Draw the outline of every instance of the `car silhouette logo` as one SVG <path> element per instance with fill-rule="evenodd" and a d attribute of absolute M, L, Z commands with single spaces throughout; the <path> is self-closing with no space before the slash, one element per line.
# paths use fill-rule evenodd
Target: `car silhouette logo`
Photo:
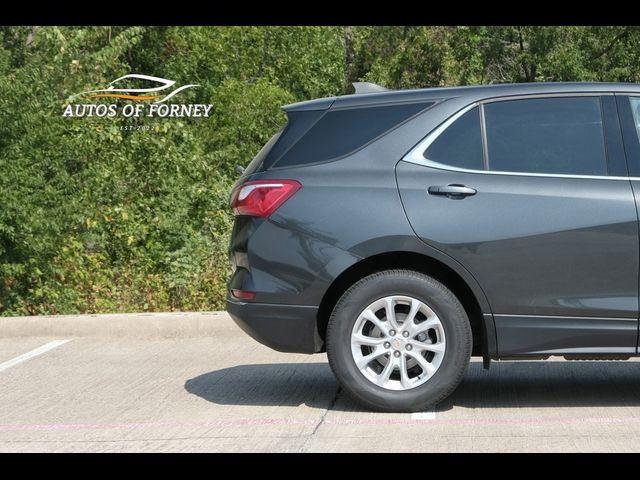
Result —
<path fill-rule="evenodd" d="M 77 95 L 89 95 L 89 98 L 107 97 L 124 99 L 136 101 L 141 101 L 156 100 L 152 103 L 161 103 L 165 102 L 183 90 L 194 87 L 201 86 L 197 84 L 190 84 L 181 86 L 171 91 L 167 95 L 162 96 L 165 92 L 176 84 L 175 81 L 153 76 L 138 74 L 129 74 L 118 78 L 110 83 L 106 89 L 100 89 L 83 92 Z M 151 81 L 161 84 L 160 86 L 148 88 L 116 88 L 116 84 L 126 79 L 132 78 Z M 164 92 L 161 94 L 155 94 L 160 92 Z"/>

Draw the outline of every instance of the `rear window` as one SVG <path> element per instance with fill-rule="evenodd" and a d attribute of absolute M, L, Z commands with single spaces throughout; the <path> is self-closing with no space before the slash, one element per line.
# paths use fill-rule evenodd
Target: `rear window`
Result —
<path fill-rule="evenodd" d="M 434 102 L 419 103 L 333 110 L 328 111 L 290 148 L 275 162 L 275 167 L 281 167 L 313 163 L 339 158 L 357 150 L 416 114 L 431 106 Z"/>
<path fill-rule="evenodd" d="M 288 113 L 288 122 L 276 144 L 272 145 L 265 155 L 263 161 L 263 170 L 268 169 L 281 157 L 313 126 L 325 111 L 319 110 L 313 110 L 311 111 L 296 111 Z"/>
<path fill-rule="evenodd" d="M 284 128 L 281 128 L 277 133 L 273 135 L 269 141 L 265 144 L 252 160 L 249 164 L 244 171 L 244 175 L 249 175 L 256 172 L 263 164 L 265 159 L 270 153 L 276 143 L 280 138 L 282 136 Z"/>

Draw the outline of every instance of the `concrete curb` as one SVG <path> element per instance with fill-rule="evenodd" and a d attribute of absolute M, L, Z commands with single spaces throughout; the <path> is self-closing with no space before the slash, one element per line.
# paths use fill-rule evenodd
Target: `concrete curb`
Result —
<path fill-rule="evenodd" d="M 219 334 L 221 322 L 229 324 L 229 315 L 225 312 L 164 312 L 162 313 L 103 314 L 83 315 L 26 316 L 18 317 L 0 317 L 0 338 L 35 336 L 84 336 L 135 337 L 181 338 L 205 336 Z"/>

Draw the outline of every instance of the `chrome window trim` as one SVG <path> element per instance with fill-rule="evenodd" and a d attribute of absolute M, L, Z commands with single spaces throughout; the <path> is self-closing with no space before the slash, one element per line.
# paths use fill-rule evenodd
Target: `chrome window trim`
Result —
<path fill-rule="evenodd" d="M 640 180 L 640 177 L 597 175 L 560 174 L 481 170 L 456 167 L 427 159 L 423 154 L 444 131 L 463 115 L 476 107 L 480 107 L 481 113 L 484 104 L 502 101 L 541 98 L 566 97 L 580 97 L 584 96 L 599 97 L 605 95 L 613 95 L 613 92 L 604 92 L 600 93 L 590 92 L 583 92 L 579 93 L 569 93 L 522 95 L 503 97 L 473 102 L 460 110 L 439 125 L 400 160 L 436 169 L 464 173 L 474 174 L 555 178 L 597 179 L 622 180 Z M 486 136 L 483 135 L 483 149 L 489 149 L 486 145 Z M 483 151 L 483 158 L 489 152 Z M 488 159 L 484 158 L 485 166 Z"/>

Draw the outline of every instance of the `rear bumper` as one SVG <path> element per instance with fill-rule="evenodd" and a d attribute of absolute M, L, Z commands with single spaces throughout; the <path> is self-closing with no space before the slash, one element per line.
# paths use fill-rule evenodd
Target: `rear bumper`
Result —
<path fill-rule="evenodd" d="M 226 310 L 239 327 L 257 341 L 277 351 L 309 354 L 321 351 L 323 342 L 318 334 L 316 326 L 317 306 L 284 305 L 243 302 L 228 298 L 226 304 Z"/>

